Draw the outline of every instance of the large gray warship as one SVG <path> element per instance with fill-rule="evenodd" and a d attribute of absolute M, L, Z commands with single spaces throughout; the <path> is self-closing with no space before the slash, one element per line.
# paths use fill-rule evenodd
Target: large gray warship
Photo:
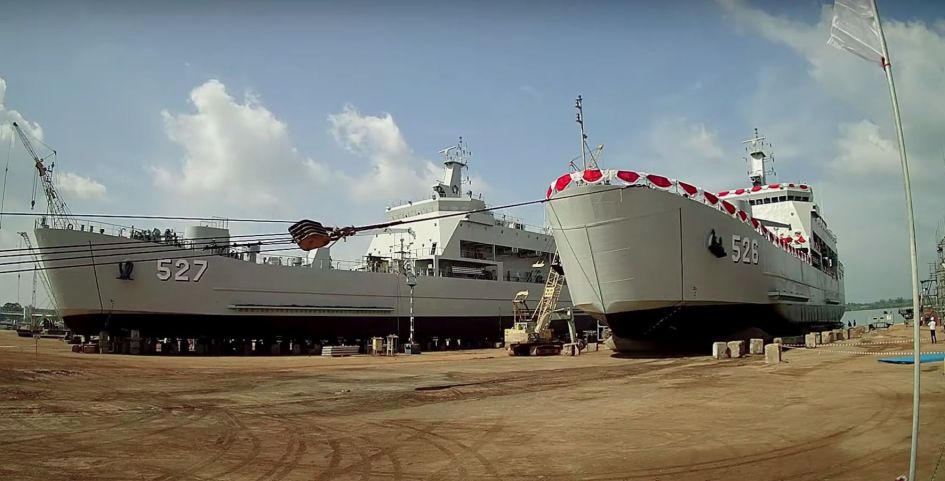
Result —
<path fill-rule="evenodd" d="M 758 133 L 746 142 L 751 186 L 713 193 L 686 182 L 650 173 L 616 169 L 602 170 L 593 164 L 558 177 L 548 188 L 546 208 L 574 305 L 610 327 L 617 350 L 632 350 L 660 344 L 698 343 L 708 339 L 722 340 L 734 336 L 780 336 L 836 325 L 844 311 L 844 270 L 838 259 L 837 238 L 824 221 L 809 184 L 769 182 L 769 146 Z"/>
<path fill-rule="evenodd" d="M 395 333 L 406 340 L 411 304 L 405 273 L 412 271 L 417 275 L 413 298 L 417 342 L 428 343 L 435 338 L 459 340 L 467 347 L 501 339 L 503 329 L 512 325 L 512 299 L 518 291 L 529 290 L 537 294 L 543 287 L 555 248 L 554 239 L 546 230 L 527 227 L 520 219 L 492 214 L 480 196 L 463 191 L 468 152 L 461 142 L 442 151 L 445 174 L 427 198 L 387 208 L 387 220 L 415 220 L 404 228 L 375 231 L 366 255 L 357 263 L 333 260 L 329 247 L 290 257 L 267 252 L 265 244 L 246 236 L 231 236 L 225 222 L 192 226 L 181 235 L 168 230 L 119 230 L 53 214 L 58 211 L 51 200 L 51 214 L 34 231 L 56 305 L 69 328 L 82 335 L 135 330 L 148 337 L 231 337 L 289 336 L 319 340 L 362 339 Z M 429 218 L 458 211 L 470 214 L 442 219 Z M 566 292 L 561 297 L 562 307 L 571 305 Z"/>

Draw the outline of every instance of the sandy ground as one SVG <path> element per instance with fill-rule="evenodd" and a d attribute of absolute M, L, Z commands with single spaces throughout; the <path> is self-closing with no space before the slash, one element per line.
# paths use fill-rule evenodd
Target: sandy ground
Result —
<path fill-rule="evenodd" d="M 785 352 L 785 363 L 768 367 L 759 356 L 717 362 L 707 357 L 625 358 L 602 350 L 577 357 L 511 358 L 496 349 L 381 358 L 261 357 L 196 358 L 74 354 L 61 341 L 41 340 L 37 357 L 31 340 L 0 331 L 0 478 L 23 480 L 171 480 L 433 480 L 493 479 L 512 480 L 698 480 L 719 479 L 768 480 L 809 479 L 890 480 L 907 471 L 911 414 L 912 367 L 878 364 L 876 351 L 908 351 L 908 330 L 898 327 L 846 345 Z M 919 479 L 930 479 L 945 440 L 945 377 L 941 363 L 923 365 Z"/>

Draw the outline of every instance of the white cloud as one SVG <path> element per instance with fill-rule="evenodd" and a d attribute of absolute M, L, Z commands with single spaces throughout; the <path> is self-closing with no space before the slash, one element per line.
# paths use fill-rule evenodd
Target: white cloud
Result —
<path fill-rule="evenodd" d="M 863 175 L 890 176 L 900 174 L 900 167 L 898 149 L 894 141 L 886 138 L 880 134 L 878 126 L 874 123 L 866 120 L 854 123 L 843 123 L 839 125 L 839 134 L 835 144 L 837 151 L 836 157 L 832 160 L 831 167 L 841 174 L 847 173 Z"/>
<path fill-rule="evenodd" d="M 224 85 L 216 80 L 210 80 L 190 91 L 190 101 L 197 112 L 173 114 L 165 110 L 162 114 L 168 138 L 183 148 L 185 154 L 179 169 L 162 166 L 152 167 L 156 183 L 191 203 L 198 202 L 201 206 L 225 210 L 238 206 L 264 210 L 276 207 L 282 198 L 280 187 L 298 181 L 300 172 L 323 167 L 318 162 L 301 156 L 290 140 L 286 124 L 264 107 L 254 95 L 248 93 L 241 102 L 229 95 Z M 310 183 L 328 179 L 313 176 L 305 180 Z"/>
<path fill-rule="evenodd" d="M 171 190 L 191 207 L 211 208 L 221 212 L 231 212 L 238 208 L 259 214 L 285 216 L 294 210 L 291 206 L 302 206 L 322 200 L 321 205 L 342 199 L 356 201 L 363 207 L 369 205 L 381 212 L 382 205 L 402 196 L 420 196 L 428 191 L 436 172 L 433 164 L 414 155 L 390 113 L 378 116 L 361 114 L 355 107 L 347 105 L 339 112 L 328 116 L 329 132 L 338 145 L 353 154 L 354 162 L 332 165 L 303 155 L 291 140 L 287 124 L 264 106 L 257 93 L 249 92 L 241 99 L 234 98 L 219 80 L 210 80 L 192 90 L 190 100 L 195 109 L 193 113 L 162 112 L 168 138 L 184 149 L 184 155 L 179 168 L 153 165 L 152 170 L 157 186 Z"/>
<path fill-rule="evenodd" d="M 791 144 L 792 155 L 789 167 L 802 172 L 816 185 L 828 219 L 840 238 L 841 257 L 846 265 L 848 298 L 861 300 L 907 294 L 910 290 L 908 253 L 900 162 L 885 77 L 881 67 L 826 45 L 833 9 L 825 4 L 816 23 L 806 23 L 771 14 L 739 0 L 720 0 L 720 4 L 739 30 L 787 48 L 806 62 L 808 68 L 800 74 L 784 70 L 784 64 L 761 65 L 759 72 L 774 71 L 778 79 L 765 84 L 762 72 L 758 95 L 744 108 L 745 112 L 764 112 L 779 128 L 780 133 L 770 137 Z M 943 194 L 940 187 L 945 180 L 940 129 L 945 122 L 945 71 L 939 59 L 945 58 L 945 41 L 940 20 L 925 22 L 902 22 L 886 18 L 884 24 L 898 90 L 912 178 L 920 256 L 920 277 L 926 276 L 925 263 L 934 260 L 935 227 L 940 223 Z"/>
<path fill-rule="evenodd" d="M 722 5 L 740 27 L 751 30 L 774 42 L 789 47 L 807 60 L 809 67 L 808 73 L 818 87 L 849 109 L 853 114 L 876 123 L 885 137 L 894 138 L 890 103 L 884 75 L 878 64 L 871 64 L 859 58 L 826 45 L 833 9 L 828 5 L 823 7 L 818 23 L 810 25 L 775 16 L 737 0 L 720 0 Z M 910 154 L 918 157 L 941 156 L 940 126 L 945 124 L 945 99 L 941 87 L 945 82 L 945 70 L 939 60 L 945 58 L 945 36 L 923 22 L 901 22 L 884 18 L 884 28 L 887 38 L 899 95 L 907 144 Z"/>
<path fill-rule="evenodd" d="M 7 109 L 4 102 L 7 89 L 6 81 L 0 76 L 0 140 L 4 141 L 4 145 L 9 145 L 9 141 L 15 134 L 12 127 L 12 123 L 15 122 L 27 133 L 32 136 L 39 139 L 43 139 L 43 132 L 41 126 L 37 123 L 28 121 L 18 110 Z"/>
<path fill-rule="evenodd" d="M 412 193 L 427 193 L 439 171 L 432 163 L 416 156 L 407 144 L 399 128 L 390 113 L 382 116 L 362 115 L 354 106 L 346 105 L 341 112 L 329 115 L 328 120 L 331 124 L 330 133 L 338 144 L 353 153 L 369 160 L 368 172 L 356 172 L 351 183 L 351 187 L 358 197 L 382 195 L 388 197 L 401 196 Z"/>
<path fill-rule="evenodd" d="M 56 183 L 60 191 L 71 194 L 80 199 L 93 199 L 100 200 L 106 198 L 106 187 L 101 183 L 89 178 L 70 172 L 58 172 L 56 175 Z"/>
<path fill-rule="evenodd" d="M 681 117 L 656 119 L 652 122 L 652 126 L 647 134 L 647 143 L 656 158 L 641 161 L 641 168 L 645 168 L 657 173 L 699 183 L 701 187 L 712 189 L 728 188 L 733 170 L 737 173 L 737 168 L 730 168 L 739 161 L 728 154 L 721 146 L 718 133 L 701 122 Z"/>

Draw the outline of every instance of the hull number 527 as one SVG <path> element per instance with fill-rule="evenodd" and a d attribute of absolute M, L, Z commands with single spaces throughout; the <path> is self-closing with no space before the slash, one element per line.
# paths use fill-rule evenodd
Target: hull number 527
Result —
<path fill-rule="evenodd" d="M 157 261 L 157 278 L 162 281 L 166 281 L 172 279 L 176 281 L 187 282 L 199 282 L 207 269 L 208 261 L 197 259 L 192 260 L 184 259 L 162 259 Z"/>
<path fill-rule="evenodd" d="M 731 259 L 736 263 L 741 262 L 743 263 L 758 264 L 759 260 L 759 245 L 757 240 L 750 239 L 749 237 L 744 237 L 737 235 L 732 235 L 732 252 Z"/>

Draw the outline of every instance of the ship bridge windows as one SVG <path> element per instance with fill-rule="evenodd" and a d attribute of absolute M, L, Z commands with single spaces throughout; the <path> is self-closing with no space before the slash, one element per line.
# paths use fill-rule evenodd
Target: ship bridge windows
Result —
<path fill-rule="evenodd" d="M 797 201 L 806 202 L 810 201 L 810 196 L 804 195 L 780 195 L 778 196 L 762 197 L 748 200 L 750 205 L 759 205 L 792 201 Z"/>

